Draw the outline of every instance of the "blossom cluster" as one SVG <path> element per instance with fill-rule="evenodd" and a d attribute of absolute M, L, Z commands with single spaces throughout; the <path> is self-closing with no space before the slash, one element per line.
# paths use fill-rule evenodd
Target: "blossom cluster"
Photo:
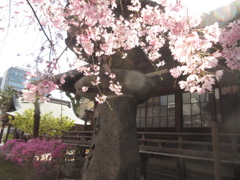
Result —
<path fill-rule="evenodd" d="M 47 95 L 54 90 L 56 90 L 58 87 L 53 81 L 49 80 L 46 78 L 39 79 L 35 81 L 31 81 L 34 76 L 36 79 L 36 75 L 32 73 L 28 72 L 26 77 L 27 81 L 25 83 L 25 90 L 23 90 L 23 100 L 27 101 L 34 102 L 37 100 L 40 102 L 44 102 L 48 100 L 49 99 L 45 96 Z"/>
<path fill-rule="evenodd" d="M 217 23 L 203 28 L 198 28 L 202 18 L 186 6 L 181 1 L 171 0 L 155 0 L 153 6 L 149 5 L 154 2 L 150 2 L 145 6 L 138 0 L 132 0 L 130 5 L 120 13 L 121 3 L 114 0 L 68 0 L 68 4 L 62 6 L 61 1 L 37 0 L 31 0 L 31 3 L 44 15 L 41 20 L 43 26 L 51 26 L 63 31 L 68 31 L 69 37 L 74 38 L 76 43 L 74 49 L 76 54 L 88 63 L 91 58 L 94 65 L 85 67 L 79 67 L 78 70 L 86 75 L 98 75 L 100 70 L 99 64 L 104 64 L 103 57 L 112 55 L 117 51 L 121 50 L 124 57 L 126 57 L 126 52 L 136 47 L 140 47 L 146 55 L 151 63 L 159 67 L 165 64 L 160 53 L 163 47 L 168 46 L 177 65 L 169 71 L 175 79 L 181 76 L 186 76 L 186 80 L 178 82 L 181 88 L 193 92 L 203 93 L 207 90 L 211 90 L 214 83 L 221 78 L 223 71 L 211 72 L 210 69 L 215 68 L 218 64 L 218 60 L 221 56 L 226 59 L 226 63 L 229 68 L 234 70 L 240 68 L 239 57 L 240 21 L 232 22 L 225 30 L 220 30 Z M 121 85 L 112 81 L 109 88 L 117 94 L 121 94 Z M 37 91 L 41 94 L 45 94 L 47 90 L 43 87 L 53 87 L 44 81 L 41 85 L 42 89 Z M 222 48 L 218 51 L 211 47 L 218 43 L 222 44 Z M 101 95 L 97 95 L 96 100 L 102 102 L 105 98 Z M 95 86 L 100 82 L 96 79 Z M 87 86 L 82 89 L 87 92 Z M 97 62 L 96 58 L 102 62 Z"/>
<path fill-rule="evenodd" d="M 100 77 L 96 75 L 99 75 L 100 66 L 95 64 L 92 66 L 82 66 L 78 67 L 78 71 L 82 73 L 86 76 L 89 76 L 94 75 L 98 77 L 94 78 L 93 77 L 93 81 L 91 81 L 91 85 L 99 87 L 98 86 L 101 82 Z M 118 81 L 116 81 L 116 75 L 112 73 L 109 67 L 105 65 L 104 67 L 105 73 L 105 75 L 108 75 L 110 79 L 109 83 L 110 83 L 109 89 L 115 93 L 116 95 L 120 95 L 124 94 L 121 92 L 122 87 Z M 107 96 L 103 94 L 102 93 L 98 87 L 100 95 L 98 94 L 96 95 L 95 100 L 100 104 L 101 104 L 106 101 Z M 85 92 L 87 91 L 89 87 L 85 86 L 83 86 L 82 89 L 83 92 Z"/>
<path fill-rule="evenodd" d="M 36 170 L 41 172 L 47 170 L 47 168 L 56 166 L 60 159 L 60 158 L 64 158 L 66 155 L 68 150 L 73 150 L 74 148 L 70 145 L 65 144 L 62 142 L 58 140 L 49 140 L 37 138 L 35 139 L 31 139 L 30 141 L 26 142 L 24 140 L 20 139 L 16 139 L 8 141 L 5 145 L 1 147 L 1 149 L 6 158 L 17 163 L 18 165 L 26 167 L 34 167 Z"/>
<path fill-rule="evenodd" d="M 223 48 L 222 57 L 226 59 L 226 63 L 229 68 L 233 70 L 240 70 L 240 29 L 240 20 L 237 20 L 237 21 L 230 23 L 226 29 L 223 29 L 219 40 Z"/>
<path fill-rule="evenodd" d="M 115 93 L 117 96 L 118 94 L 118 96 L 123 94 L 121 91 L 122 87 L 118 81 L 115 83 L 116 79 L 116 75 L 112 73 L 108 76 L 112 79 L 108 82 L 110 83 L 109 89 Z"/>

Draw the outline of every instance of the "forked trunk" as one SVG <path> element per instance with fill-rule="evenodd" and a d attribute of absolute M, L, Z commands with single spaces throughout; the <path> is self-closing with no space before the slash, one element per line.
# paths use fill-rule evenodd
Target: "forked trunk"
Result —
<path fill-rule="evenodd" d="M 151 91 L 155 88 L 155 84 L 145 74 L 132 70 L 128 70 L 112 69 L 111 71 L 115 74 L 122 87 L 123 95 L 117 96 L 109 89 L 109 77 L 104 74 L 99 74 L 101 81 L 101 83 L 98 88 L 91 83 L 97 76 L 86 76 L 79 80 L 75 85 L 76 90 L 78 95 L 82 97 L 86 97 L 94 100 L 96 94 L 99 94 L 99 89 L 103 94 L 108 95 L 107 101 L 102 104 L 98 104 L 94 112 L 95 120 L 95 126 L 93 138 L 90 146 L 90 150 L 85 162 L 83 170 L 82 180 L 135 180 L 136 178 L 135 174 L 137 163 L 138 165 L 140 159 L 137 135 L 136 120 L 136 113 L 138 104 L 147 100 Z M 88 91 L 84 92 L 81 88 L 85 86 L 89 87 Z"/>

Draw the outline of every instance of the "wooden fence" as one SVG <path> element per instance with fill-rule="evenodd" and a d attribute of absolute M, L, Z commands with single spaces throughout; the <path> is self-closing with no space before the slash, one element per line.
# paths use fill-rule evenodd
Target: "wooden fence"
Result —
<path fill-rule="evenodd" d="M 152 155 L 174 157 L 179 158 L 180 179 L 185 179 L 186 173 L 184 159 L 191 159 L 207 161 L 214 161 L 213 155 L 213 148 L 212 137 L 210 133 L 180 133 L 158 132 L 138 132 L 139 150 L 141 157 L 141 165 L 140 169 L 141 179 L 142 180 L 146 179 L 146 174 L 147 156 Z M 240 134 L 223 134 L 219 133 L 219 143 L 220 159 L 221 163 L 224 163 L 240 165 Z M 76 144 L 87 148 L 90 144 L 92 136 L 93 131 L 69 131 L 64 133 L 63 140 L 67 143 Z"/>

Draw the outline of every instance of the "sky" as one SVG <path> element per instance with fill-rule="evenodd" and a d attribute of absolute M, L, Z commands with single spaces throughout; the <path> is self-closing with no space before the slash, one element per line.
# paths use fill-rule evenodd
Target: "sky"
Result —
<path fill-rule="evenodd" d="M 36 57 L 43 42 L 46 40 L 42 32 L 37 30 L 30 26 L 26 25 L 21 25 L 21 27 L 11 27 L 9 31 L 4 32 L 0 30 L 0 77 L 2 77 L 5 71 L 9 68 L 13 66 L 18 66 L 22 67 L 29 63 L 33 64 Z M 201 13 L 210 11 L 216 8 L 229 3 L 234 0 L 181 0 L 187 2 L 190 7 L 194 9 L 194 11 Z M 67 60 L 66 58 L 74 59 L 75 57 L 71 51 L 69 50 L 66 55 L 62 56 L 64 57 L 60 59 L 60 64 Z M 63 64 L 59 72 L 64 72 L 68 70 L 66 65 Z M 9 2 L 9 0 L 0 0 L 0 6 Z M 64 40 L 61 45 L 60 51 L 65 47 Z M 9 24 L 4 24 L 4 22 L 0 20 L 0 27 Z M 5 12 L 6 17 L 10 12 Z M 13 24 L 15 24 L 11 22 L 15 20 L 11 20 L 9 21 Z M 14 11 L 15 7 L 11 7 Z M 18 0 L 11 0 L 16 1 Z"/>
<path fill-rule="evenodd" d="M 28 21 L 26 21 L 27 17 L 18 17 L 9 21 L 1 21 L 1 18 L 8 20 L 9 14 L 8 9 L 0 9 L 0 25 L 0 77 L 2 77 L 4 73 L 8 68 L 18 66 L 27 68 L 26 64 L 36 65 L 35 60 L 39 53 L 42 45 L 46 40 L 46 38 L 43 33 L 44 32 L 37 30 L 41 28 L 37 24 L 36 26 L 28 25 Z M 56 71 L 55 73 L 60 73 L 64 72 L 68 70 L 66 60 L 67 58 L 72 59 L 76 59 L 75 55 L 72 51 L 68 50 L 62 57 L 59 61 L 61 66 L 60 71 Z M 61 43 L 56 46 L 58 55 L 61 53 L 66 46 L 64 40 L 66 37 L 66 33 L 64 33 L 65 37 L 64 36 Z M 11 9 L 11 14 L 20 11 L 19 7 L 15 7 L 12 2 Z M 0 7 L 5 4 L 9 4 L 9 0 L 0 0 Z M 10 23 L 10 28 L 5 31 L 1 31 L 1 27 L 7 27 Z M 48 51 L 42 54 L 47 56 L 46 57 L 48 60 Z M 31 12 L 30 6 L 29 8 L 27 5 L 26 10 Z M 49 37 L 50 35 L 49 30 L 45 30 Z M 11 0 L 13 3 L 20 0 Z M 16 23 L 19 26 L 15 27 Z M 41 65 L 46 67 L 46 64 Z M 19 22 L 15 23 L 17 19 Z M 18 14 L 13 15 L 18 16 Z"/>

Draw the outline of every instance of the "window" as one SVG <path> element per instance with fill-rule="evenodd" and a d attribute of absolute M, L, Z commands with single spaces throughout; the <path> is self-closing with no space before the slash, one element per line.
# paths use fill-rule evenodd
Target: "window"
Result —
<path fill-rule="evenodd" d="M 238 121 L 240 118 L 240 95 L 239 86 L 235 85 L 237 86 L 229 86 L 221 88 L 222 100 L 223 113 L 224 117 L 224 122 L 226 127 L 239 127 L 240 125 L 239 121 Z"/>
<path fill-rule="evenodd" d="M 146 108 L 146 101 L 145 103 L 138 105 L 137 113 L 136 118 L 137 127 L 145 127 L 145 118 L 146 112 L 145 114 Z"/>
<path fill-rule="evenodd" d="M 146 127 L 150 128 L 163 127 L 175 127 L 175 97 L 174 93 L 169 95 L 165 95 L 161 96 L 153 97 L 149 99 L 144 103 L 138 106 L 137 117 L 137 127 Z"/>
<path fill-rule="evenodd" d="M 186 130 L 192 128 L 210 128 L 211 116 L 211 111 L 210 107 L 209 94 L 207 93 L 199 95 L 198 93 L 194 92 L 193 93 L 187 92 L 178 92 L 175 94 L 171 94 L 163 95 L 149 98 L 146 102 L 138 106 L 137 115 L 137 127 L 156 128 L 176 128 L 178 131 L 182 129 Z M 237 91 L 233 87 L 229 87 L 229 88 L 225 90 L 227 92 L 224 99 L 225 107 L 225 115 L 233 119 L 240 118 L 240 111 L 233 107 L 234 105 L 239 104 L 240 108 L 240 93 L 236 94 L 233 98 L 233 94 L 228 94 L 233 91 Z M 221 102 L 220 101 L 220 91 L 217 87 L 215 90 L 216 105 L 216 109 L 218 125 L 222 126 L 223 119 Z M 239 112 L 237 117 L 233 116 L 233 111 Z M 234 97 L 238 96 L 239 98 Z"/>
<path fill-rule="evenodd" d="M 211 116 L 210 115 L 210 107 L 209 96 L 208 92 L 204 94 L 199 95 L 199 94 L 195 92 L 191 93 L 190 92 L 186 92 L 182 94 L 183 102 L 182 109 L 183 107 L 183 126 L 184 128 L 197 127 L 210 127 Z M 217 110 L 217 119 L 219 122 L 223 121 L 221 119 L 220 104 L 219 89 L 215 89 L 215 93 Z"/>

